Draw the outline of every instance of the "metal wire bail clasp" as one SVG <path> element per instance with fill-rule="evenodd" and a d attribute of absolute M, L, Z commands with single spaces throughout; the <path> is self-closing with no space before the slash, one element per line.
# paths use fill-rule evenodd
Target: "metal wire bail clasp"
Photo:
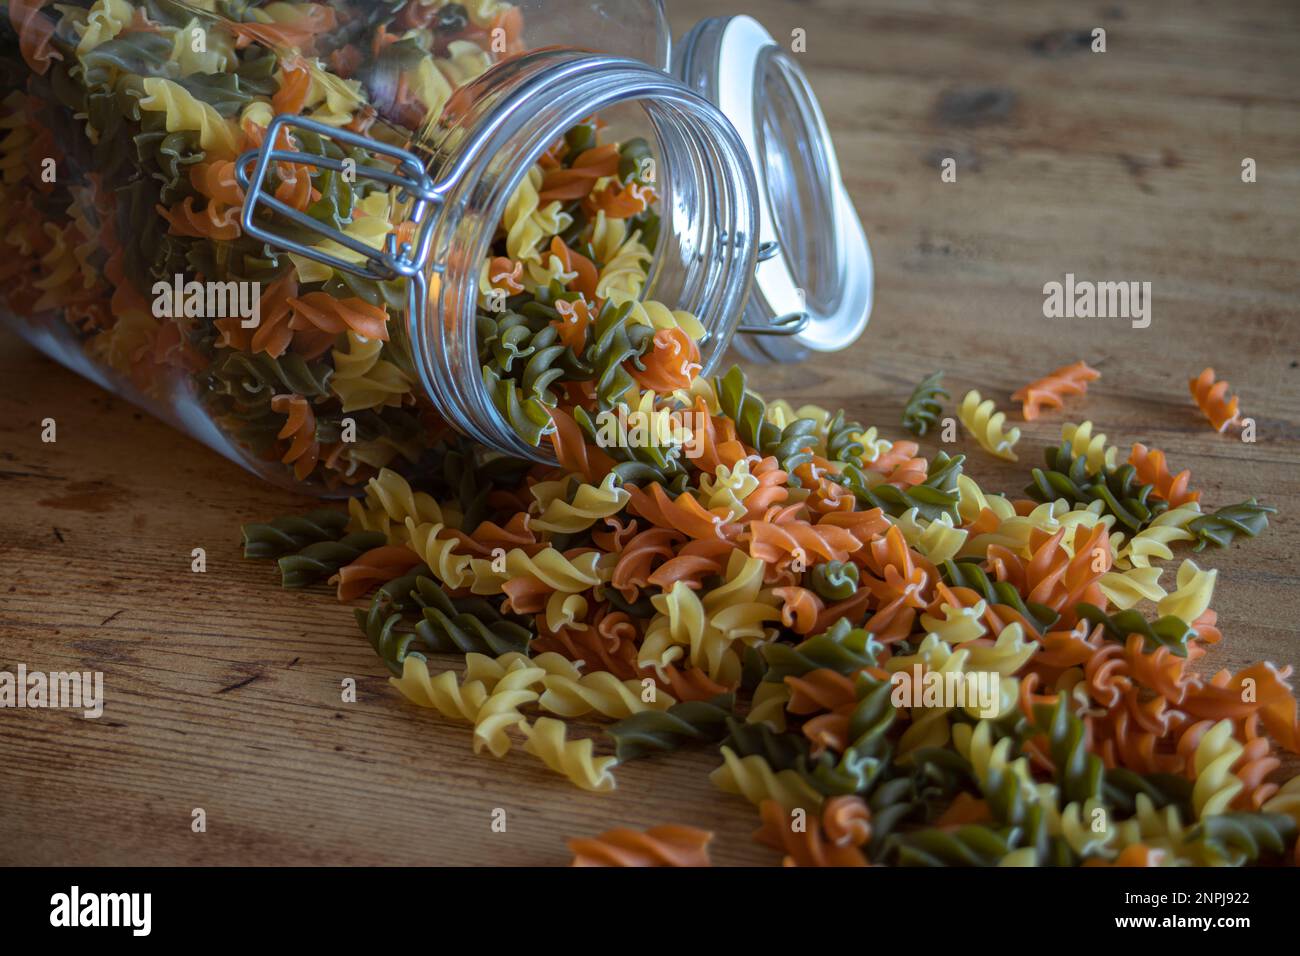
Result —
<path fill-rule="evenodd" d="M 268 124 L 263 145 L 238 157 L 235 174 L 246 195 L 240 222 L 245 233 L 275 247 L 377 282 L 403 277 L 410 278 L 421 274 L 429 256 L 433 231 L 430 227 L 443 197 L 418 157 L 406 150 L 300 116 L 281 113 Z M 272 163 L 287 163 L 330 170 L 376 181 L 400 190 L 397 200 L 410 204 L 403 218 L 415 225 L 415 241 L 399 244 L 395 231 L 387 234 L 382 251 L 282 202 L 266 191 L 266 177 Z M 333 141 L 354 146 L 394 161 L 393 169 L 370 165 L 353 165 L 350 161 L 274 147 L 283 130 L 296 127 Z M 259 206 L 264 206 L 306 231 L 362 255 L 363 263 L 352 262 L 259 224 L 255 218 Z"/>

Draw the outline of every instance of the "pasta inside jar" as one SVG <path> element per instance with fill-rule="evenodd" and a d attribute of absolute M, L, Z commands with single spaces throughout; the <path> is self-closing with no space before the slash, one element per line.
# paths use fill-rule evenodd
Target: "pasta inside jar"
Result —
<path fill-rule="evenodd" d="M 0 211 L 10 251 L 1 267 L 7 311 L 21 334 L 75 370 L 146 407 L 268 479 L 342 493 L 388 467 L 412 474 L 457 417 L 430 395 L 419 342 L 413 341 L 409 277 L 371 267 L 417 242 L 407 190 L 359 172 L 383 167 L 382 157 L 362 142 L 425 150 L 433 169 L 466 131 L 456 125 L 492 88 L 474 81 L 525 53 L 532 15 L 498 0 L 361 3 L 105 0 L 79 5 L 10 0 L 0 60 L 12 90 L 0 104 Z M 646 417 L 649 439 L 621 452 L 623 472 L 672 481 L 689 431 L 685 418 L 701 397 L 698 377 L 726 341 L 683 304 L 680 285 L 666 279 L 666 301 L 645 298 L 655 252 L 665 236 L 658 150 L 644 111 L 619 104 L 567 126 L 518 178 L 473 270 L 472 330 L 479 369 L 459 365 L 438 389 L 478 389 L 523 448 L 551 454 L 575 428 L 594 438 L 612 413 Z M 247 156 L 270 150 L 279 158 L 268 163 L 259 187 L 295 220 L 251 210 Z M 677 272 L 709 256 L 678 244 Z M 266 242 L 254 226 L 272 221 L 285 244 Z M 436 270 L 428 277 L 430 302 L 445 291 Z M 464 321 L 439 312 L 432 322 Z"/>

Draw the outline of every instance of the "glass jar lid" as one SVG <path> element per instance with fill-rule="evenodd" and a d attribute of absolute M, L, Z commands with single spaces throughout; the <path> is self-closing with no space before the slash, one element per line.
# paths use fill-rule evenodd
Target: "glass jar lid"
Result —
<path fill-rule="evenodd" d="M 812 351 L 837 351 L 857 340 L 869 320 L 873 289 L 872 260 L 865 233 L 843 183 L 831 139 L 813 89 L 791 55 L 752 17 L 738 16 L 706 19 L 695 26 L 674 50 L 673 67 L 678 78 L 719 107 L 737 129 L 752 159 L 759 188 L 761 256 L 741 331 L 802 327 L 794 336 L 758 335 L 737 340 L 737 347 L 748 357 L 797 362 Z"/>

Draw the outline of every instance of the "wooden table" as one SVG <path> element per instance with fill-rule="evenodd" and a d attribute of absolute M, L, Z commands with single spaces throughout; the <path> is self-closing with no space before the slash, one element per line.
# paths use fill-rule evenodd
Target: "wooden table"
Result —
<path fill-rule="evenodd" d="M 677 6 L 679 34 L 698 15 L 753 12 L 778 36 L 808 31 L 802 62 L 821 96 L 845 174 L 875 251 L 878 296 L 868 333 L 848 352 L 762 373 L 766 394 L 837 405 L 894 435 L 906 393 L 924 374 L 942 367 L 956 396 L 975 386 L 1004 404 L 1013 389 L 1064 362 L 1084 357 L 1104 373 L 1087 398 L 1024 428 L 1022 466 L 1001 465 L 961 438 L 972 472 L 988 487 L 1016 490 L 1064 421 L 1090 417 L 1121 446 L 1137 439 L 1167 449 L 1175 466 L 1190 467 L 1211 508 L 1257 494 L 1282 510 L 1264 537 L 1204 557 L 1221 571 L 1217 601 L 1226 638 L 1210 662 L 1234 668 L 1260 658 L 1299 663 L 1300 376 L 1295 294 L 1300 255 L 1300 95 L 1296 91 L 1300 9 L 1286 0 L 1226 4 L 983 2 L 707 0 Z M 0 711 L 0 863 L 75 864 L 566 863 L 565 837 L 674 821 L 713 829 L 718 863 L 773 863 L 777 856 L 749 841 L 757 816 L 742 800 L 715 792 L 705 777 L 717 758 L 697 752 L 622 767 L 616 794 L 586 795 L 520 753 L 500 761 L 472 755 L 467 728 L 420 713 L 387 687 L 385 673 L 345 610 L 322 592 L 280 591 L 270 565 L 240 559 L 238 524 L 309 508 L 4 335 L 0 363 L 0 669 L 101 670 L 108 704 L 99 721 L 54 711 Z M 1141 330 L 1120 319 L 1044 319 L 1042 286 L 1069 272 L 1082 279 L 1151 281 L 1154 322 Z M 1230 379 L 1259 428 L 1255 445 L 1214 434 L 1190 404 L 1185 380 L 1209 363 Z M 1098 25 L 1107 31 L 1107 53 L 1091 53 L 1084 39 Z M 340 680 L 355 676 L 360 700 L 341 704 Z M 40 442 L 40 421 L 58 420 L 57 444 Z M 207 574 L 190 572 L 193 547 L 207 549 Z M 1241 182 L 1242 157 L 1257 161 L 1258 182 Z M 957 182 L 940 182 L 943 158 L 957 159 Z M 190 832 L 193 808 L 206 810 L 207 833 Z M 491 830 L 493 808 L 506 809 L 506 833 Z"/>

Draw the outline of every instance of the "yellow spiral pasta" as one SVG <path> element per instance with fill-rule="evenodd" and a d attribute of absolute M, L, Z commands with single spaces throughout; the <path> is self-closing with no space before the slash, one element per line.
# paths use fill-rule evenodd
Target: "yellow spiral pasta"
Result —
<path fill-rule="evenodd" d="M 599 273 L 596 289 L 597 298 L 609 298 L 614 291 L 630 298 L 639 296 L 646 281 L 645 267 L 653 258 L 652 252 L 639 240 L 639 232 L 625 241 L 612 257 L 608 258 Z"/>
<path fill-rule="evenodd" d="M 950 645 L 964 643 L 984 636 L 987 627 L 981 621 L 987 609 L 986 601 L 981 600 L 968 607 L 954 607 L 946 603 L 941 604 L 942 617 L 924 613 L 920 617 L 921 624 L 929 634 L 934 634 Z"/>
<path fill-rule="evenodd" d="M 610 290 L 609 300 L 616 308 L 631 303 L 627 318 L 628 323 L 645 325 L 659 330 L 679 328 L 696 341 L 704 339 L 707 331 L 697 317 L 685 310 L 673 310 L 662 303 L 652 300 L 641 300 L 616 288 Z"/>
<path fill-rule="evenodd" d="M 695 667 L 701 668 L 714 680 L 724 684 L 731 684 L 739 677 L 740 659 L 733 646 L 737 641 L 753 646 L 772 637 L 775 631 L 767 625 L 780 619 L 776 598 L 762 592 L 763 562 L 736 550 L 730 558 L 724 583 L 701 598 L 683 581 L 677 581 L 667 593 L 653 596 L 652 603 L 657 613 L 648 626 L 638 654 L 638 661 L 642 667 L 652 667 L 663 676 L 667 666 L 685 657 Z"/>
<path fill-rule="evenodd" d="M 705 508 L 711 511 L 717 509 L 725 510 L 724 522 L 735 521 L 746 513 L 745 500 L 761 485 L 758 479 L 751 474 L 749 459 L 742 459 L 730 468 L 724 464 L 718 464 L 713 475 L 701 472 L 699 479 L 699 487 L 696 497 Z"/>
<path fill-rule="evenodd" d="M 1116 564 L 1120 567 L 1149 567 L 1152 560 L 1169 560 L 1174 556 L 1170 545 L 1178 542 L 1195 540 L 1195 536 L 1188 528 L 1190 523 L 1202 514 L 1198 503 L 1190 502 L 1160 514 L 1144 529 L 1132 537 L 1124 547 L 1117 552 Z"/>
<path fill-rule="evenodd" d="M 523 668 L 533 668 L 542 670 L 542 676 L 557 675 L 575 679 L 581 674 L 578 664 L 554 652 L 548 652 L 532 657 L 518 651 L 510 651 L 495 657 L 474 652 L 466 654 L 466 680 L 480 681 L 488 691 L 492 691 L 509 672 Z"/>
<path fill-rule="evenodd" d="M 1121 610 L 1129 609 L 1141 601 L 1160 601 L 1166 597 L 1166 590 L 1159 584 L 1163 571 L 1153 566 L 1122 571 L 1109 571 L 1100 576 L 1097 583 L 1109 601 Z"/>
<path fill-rule="evenodd" d="M 389 193 L 373 192 L 354 204 L 352 222 L 343 227 L 343 233 L 378 252 L 382 250 L 387 236 L 392 230 L 393 200 Z M 328 281 L 334 274 L 333 268 L 314 259 L 294 253 L 286 253 L 297 270 L 300 281 L 304 283 Z M 313 245 L 314 249 L 324 254 L 336 256 L 350 263 L 360 264 L 368 257 L 329 238 Z"/>
<path fill-rule="evenodd" d="M 1190 623 L 1195 620 L 1209 608 L 1218 574 L 1218 570 L 1202 570 L 1194 561 L 1187 559 L 1181 564 L 1177 573 L 1175 590 L 1159 601 L 1157 608 L 1160 615 L 1172 615 Z"/>
<path fill-rule="evenodd" d="M 233 159 L 238 151 L 238 132 L 234 124 L 221 116 L 213 106 L 199 100 L 182 87 L 172 81 L 157 77 L 146 77 L 143 81 L 146 96 L 138 101 L 141 110 L 165 113 L 165 124 L 168 132 L 193 131 L 199 134 L 200 145 L 208 154 L 209 160 L 217 158 Z"/>
<path fill-rule="evenodd" d="M 584 591 L 608 579 L 613 556 L 591 551 L 569 559 L 553 547 L 549 547 L 532 556 L 520 548 L 511 549 L 504 557 L 504 570 L 497 571 L 498 562 L 494 560 L 475 558 L 471 560 L 472 592 L 481 595 L 502 593 L 504 584 L 513 579 L 527 577 L 534 579 L 553 591 L 572 593 Z"/>
<path fill-rule="evenodd" d="M 542 668 L 527 666 L 523 661 L 515 661 L 489 691 L 474 720 L 474 752 L 479 754 L 485 747 L 494 757 L 502 757 L 510 750 L 511 742 L 508 731 L 522 726 L 526 720 L 519 708 L 538 700 L 539 694 L 535 688 L 546 674 Z"/>
<path fill-rule="evenodd" d="M 787 726 L 785 706 L 791 697 L 791 691 L 788 685 L 783 682 L 767 681 L 760 681 L 753 693 L 750 709 L 745 718 L 746 723 L 766 725 L 776 732 L 784 732 Z"/>
<path fill-rule="evenodd" d="M 583 483 L 574 478 L 535 484 L 531 490 L 541 513 L 530 519 L 530 529 L 563 534 L 571 534 L 585 530 L 601 519 L 616 514 L 624 508 L 630 498 L 630 493 L 615 484 L 616 476 L 611 472 L 599 486 Z M 570 491 L 576 484 L 576 490 Z"/>
<path fill-rule="evenodd" d="M 408 545 L 428 566 L 433 576 L 451 589 L 462 588 L 470 576 L 470 555 L 455 552 L 458 543 L 456 539 L 438 537 L 445 527 L 440 523 L 418 523 L 408 516 L 405 521 Z"/>
<path fill-rule="evenodd" d="M 385 534 L 391 544 L 406 544 L 408 539 L 407 518 L 414 519 L 416 524 L 444 524 L 454 527 L 452 519 L 432 496 L 424 492 L 415 492 L 401 475 L 385 467 L 367 483 L 363 501 L 353 498 L 348 501 L 350 531 L 377 531 Z"/>
<path fill-rule="evenodd" d="M 888 518 L 900 528 L 908 544 L 936 564 L 955 558 L 961 552 L 969 534 L 966 530 L 954 527 L 952 517 L 947 513 L 941 513 L 936 519 L 927 521 L 919 518 L 919 509 L 913 508 L 905 512 L 899 518 Z"/>
<path fill-rule="evenodd" d="M 616 256 L 627 239 L 627 223 L 624 219 L 609 216 L 602 210 L 598 210 L 592 224 L 591 236 L 589 242 L 597 261 L 607 263 Z"/>
<path fill-rule="evenodd" d="M 461 5 L 465 8 L 471 22 L 480 27 L 491 27 L 496 17 L 510 9 L 512 4 L 503 0 L 464 0 Z"/>
<path fill-rule="evenodd" d="M 95 336 L 88 344 L 88 350 L 91 355 L 124 375 L 129 374 L 136 359 L 152 345 L 158 330 L 158 322 L 144 310 L 131 309 L 120 313 L 114 325 Z"/>
<path fill-rule="evenodd" d="M 1162 810 L 1157 808 L 1146 794 L 1138 794 L 1135 800 L 1135 812 L 1132 817 L 1113 824 L 1116 834 L 1114 849 L 1120 851 L 1137 843 L 1168 853 L 1170 864 L 1183 863 L 1198 866 L 1198 860 L 1187 857 L 1188 838 L 1191 828 L 1182 819 L 1175 805 L 1171 804 Z"/>
<path fill-rule="evenodd" d="M 232 36 L 224 31 L 205 29 L 203 21 L 195 17 L 186 26 L 174 29 L 172 50 L 169 58 L 178 66 L 178 75 L 183 77 L 198 73 L 210 75 L 224 73 L 237 68 L 237 57 Z M 203 37 L 203 50 L 196 50 L 195 38 Z"/>
<path fill-rule="evenodd" d="M 134 15 L 134 7 L 125 0 L 96 0 L 85 13 L 85 21 L 76 49 L 76 54 L 80 57 L 119 35 Z"/>
<path fill-rule="evenodd" d="M 87 287 L 85 283 L 86 277 L 79 262 L 73 242 L 78 236 L 75 226 L 70 224 L 64 229 L 52 223 L 44 223 L 42 229 L 52 243 L 51 249 L 39 259 L 41 277 L 32 281 L 32 286 L 43 292 L 32 307 L 36 311 L 54 308 L 67 302 L 70 296 Z"/>
<path fill-rule="evenodd" d="M 524 722 L 523 730 L 527 739 L 524 747 L 525 751 L 537 757 L 551 769 L 565 776 L 573 783 L 583 789 L 596 792 L 606 792 L 614 789 L 617 784 L 611 769 L 618 763 L 615 757 L 595 757 L 592 739 L 566 740 L 566 726 L 563 721 L 548 717 L 541 717 L 532 723 Z"/>
<path fill-rule="evenodd" d="M 524 177 L 509 199 L 503 215 L 502 224 L 506 231 L 507 254 L 511 259 L 528 263 L 541 263 L 541 257 L 538 247 L 544 238 L 564 232 L 572 222 L 571 217 L 561 212 L 561 204 L 557 199 L 541 209 L 538 191 L 545 176 L 540 166 L 534 165 Z"/>
<path fill-rule="evenodd" d="M 1234 726 L 1231 720 L 1225 719 L 1215 724 L 1200 740 L 1193 754 L 1193 767 L 1195 775 L 1192 796 L 1192 805 L 1198 819 L 1228 811 L 1232 802 L 1245 786 L 1232 772 L 1232 768 L 1244 751 L 1244 746 L 1233 737 Z"/>
<path fill-rule="evenodd" d="M 644 700 L 646 687 L 641 681 L 636 679 L 620 680 L 608 671 L 597 671 L 576 678 L 565 675 L 546 675 L 543 679 L 544 690 L 538 702 L 543 709 L 566 718 L 578 717 L 594 712 L 608 718 L 621 719 L 646 710 L 663 710 L 675 703 L 675 699 L 661 689 L 654 688 L 650 701 Z"/>
<path fill-rule="evenodd" d="M 1114 468 L 1117 451 L 1115 447 L 1106 445 L 1106 436 L 1102 434 L 1093 434 L 1093 425 L 1090 420 L 1078 425 L 1067 423 L 1062 428 L 1062 440 L 1068 442 L 1075 457 L 1081 457 L 1085 459 L 1086 472 L 1091 475 L 1097 474 L 1105 468 Z"/>
<path fill-rule="evenodd" d="M 381 357 L 383 342 L 379 340 L 369 340 L 348 329 L 347 335 L 348 351 L 332 350 L 335 372 L 330 381 L 330 387 L 342 401 L 342 411 L 347 412 L 359 410 L 401 406 L 404 398 L 414 387 L 413 381 L 395 365 Z"/>
<path fill-rule="evenodd" d="M 1016 516 L 1016 510 L 1011 501 L 1002 495 L 986 494 L 970 476 L 964 473 L 958 477 L 957 485 L 958 499 L 958 514 L 963 524 L 975 521 L 986 511 L 990 511 L 1002 522 Z"/>
<path fill-rule="evenodd" d="M 483 74 L 493 65 L 491 56 L 475 43 L 464 39 L 451 41 L 447 46 L 447 57 L 435 57 L 435 65 L 451 83 L 455 87 L 461 86 Z"/>
<path fill-rule="evenodd" d="M 554 634 L 558 634 L 567 629 L 574 628 L 581 629 L 585 628 L 589 607 L 587 600 L 579 594 L 555 592 L 548 598 L 545 610 L 547 629 Z"/>
<path fill-rule="evenodd" d="M 390 677 L 389 682 L 407 699 L 418 706 L 434 709 L 448 717 L 472 722 L 476 720 L 480 709 L 487 698 L 487 690 L 481 682 L 468 679 L 461 683 L 454 672 L 445 671 L 431 678 L 424 658 L 416 654 L 408 654 L 403 661 L 403 673 L 400 678 Z"/>
<path fill-rule="evenodd" d="M 1282 785 L 1276 794 L 1263 804 L 1261 808 L 1264 812 L 1285 814 L 1293 819 L 1300 827 L 1300 776 L 1295 776 Z"/>
<path fill-rule="evenodd" d="M 1114 854 L 1119 835 L 1110 818 L 1110 811 L 1100 799 L 1092 798 L 1082 803 L 1072 802 L 1061 808 L 1057 788 L 1049 784 L 1041 784 L 1037 787 L 1039 795 L 1038 801 L 1044 810 L 1044 820 L 1049 836 L 1062 838 L 1080 858 L 1096 857 L 1111 858 Z"/>
<path fill-rule="evenodd" d="M 308 118 L 327 125 L 339 127 L 351 122 L 357 110 L 365 104 L 365 96 L 360 83 L 355 80 L 344 79 L 323 68 L 319 62 L 313 59 L 302 59 L 301 63 L 308 73 L 310 80 L 302 111 Z"/>
<path fill-rule="evenodd" d="M 742 796 L 756 806 L 767 800 L 774 800 L 787 812 L 801 808 L 810 816 L 820 813 L 824 798 L 806 782 L 800 774 L 793 770 L 774 771 L 765 758 L 756 754 L 741 758 L 729 747 L 724 745 L 720 748 L 724 763 L 710 774 L 710 780 L 719 790 Z"/>
<path fill-rule="evenodd" d="M 959 407 L 959 420 L 982 448 L 993 456 L 1009 461 L 1019 461 L 1012 449 L 1019 439 L 1020 431 L 1018 427 L 1004 429 L 1006 414 L 996 410 L 993 400 L 982 400 L 979 391 L 971 390 L 965 396 Z"/>

